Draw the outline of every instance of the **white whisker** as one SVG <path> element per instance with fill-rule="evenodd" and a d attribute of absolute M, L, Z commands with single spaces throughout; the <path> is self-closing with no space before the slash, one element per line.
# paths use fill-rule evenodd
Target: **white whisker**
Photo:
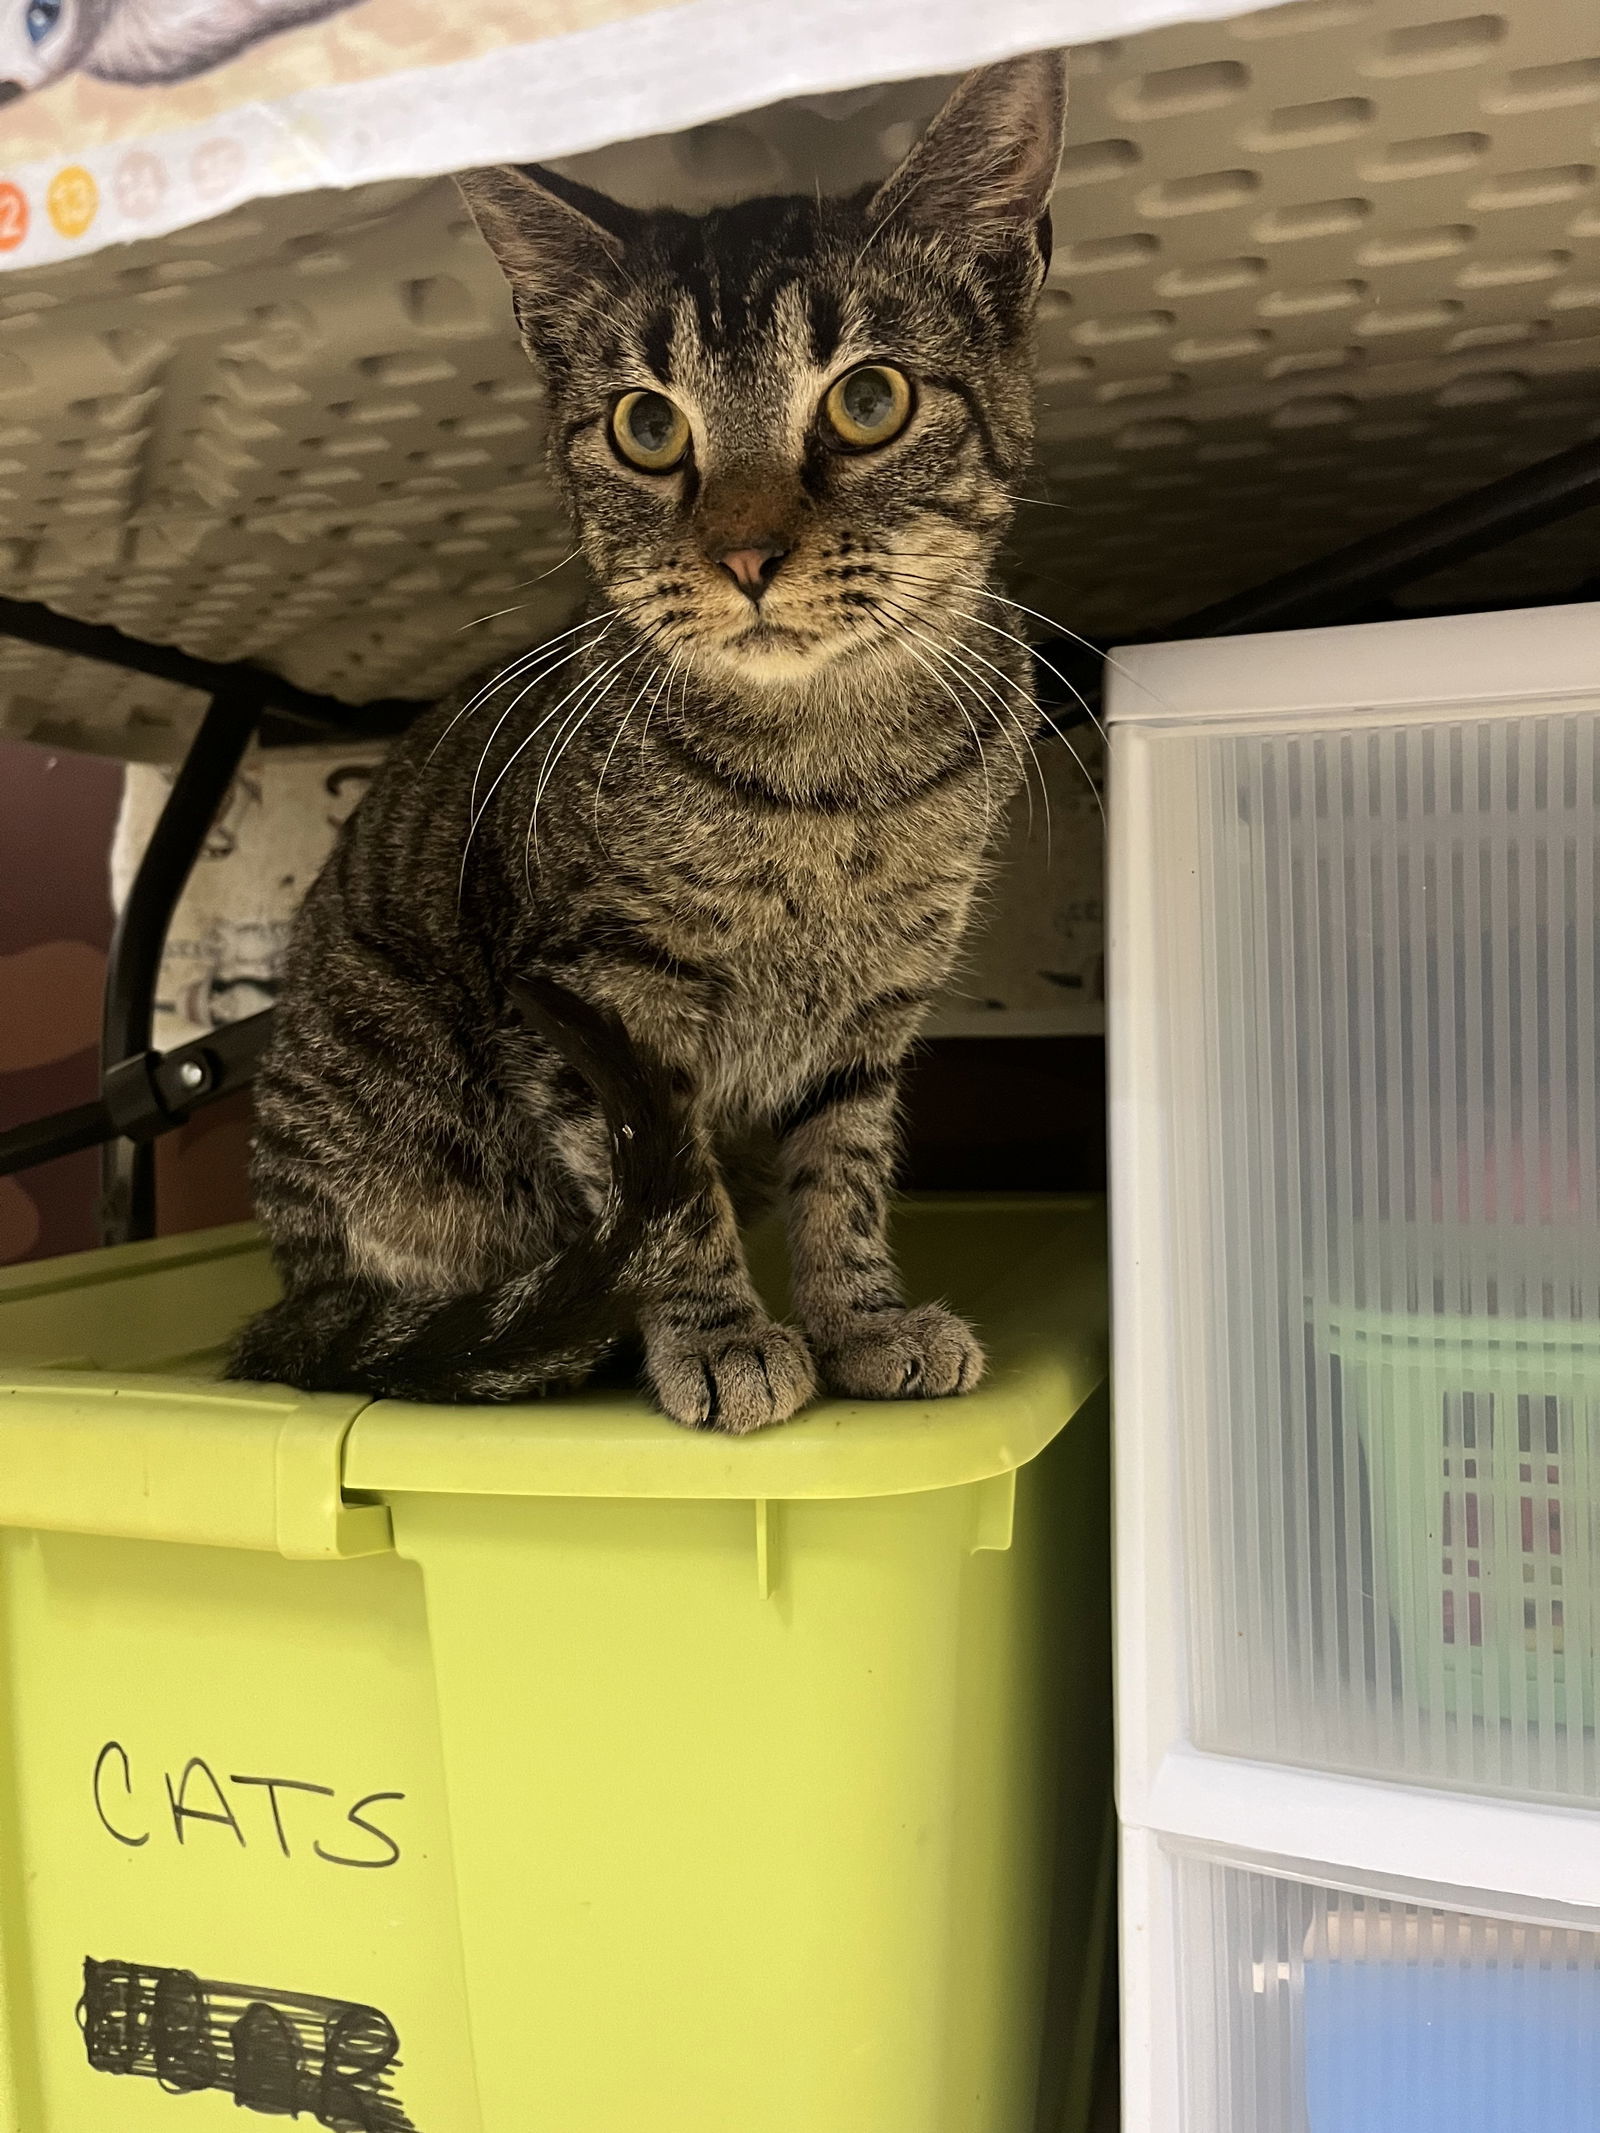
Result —
<path fill-rule="evenodd" d="M 519 656 L 484 685 L 455 713 L 446 727 L 436 740 L 426 760 L 429 764 L 460 720 L 474 712 L 502 683 L 516 678 L 532 664 L 559 645 L 588 627 L 594 626 L 620 613 L 620 608 L 611 608 L 574 626 L 570 629 Z"/>
<path fill-rule="evenodd" d="M 991 823 L 993 815 L 993 794 L 988 762 L 979 732 L 967 707 L 950 683 L 928 659 L 908 644 L 906 648 L 944 690 L 956 707 L 965 722 L 977 748 L 984 781 L 986 823 Z M 888 619 L 891 627 L 899 626 L 886 608 L 880 610 Z"/>
<path fill-rule="evenodd" d="M 967 613 L 966 618 L 995 633 L 1007 638 L 1029 654 L 1030 658 L 1059 681 L 1077 702 L 1104 742 L 1109 741 L 1104 725 L 1080 689 L 1034 646 L 1029 646 L 1023 639 L 978 615 Z M 1031 609 L 1022 608 L 1021 612 L 1034 613 Z M 1085 638 L 1076 641 L 1089 644 Z M 1061 632 L 1071 637 L 1072 632 Z"/>
<path fill-rule="evenodd" d="M 961 588 L 1011 607 L 1041 622 L 1091 652 L 1166 710 L 1172 711 L 1173 705 L 1138 676 L 1094 642 L 1046 613 L 1033 609 L 1008 594 L 997 593 L 985 586 L 968 582 Z M 912 559 L 944 561 L 949 559 L 929 553 L 919 556 L 913 554 Z M 942 581 L 926 580 L 921 582 L 941 585 L 942 589 L 949 589 Z M 1051 673 L 1057 672 L 1047 661 L 1041 661 Z"/>
<path fill-rule="evenodd" d="M 532 865 L 538 854 L 538 816 L 543 797 L 560 759 L 569 744 L 585 726 L 604 700 L 606 690 L 602 687 L 577 704 L 547 748 L 546 757 L 540 767 L 524 840 L 523 861 L 525 887 L 531 902 L 533 896 Z"/>
<path fill-rule="evenodd" d="M 658 704 L 663 700 L 663 693 L 669 698 L 682 654 L 675 651 L 669 664 L 666 677 L 662 687 L 653 698 L 646 712 L 641 731 L 638 754 L 642 762 L 650 724 Z"/>
<path fill-rule="evenodd" d="M 1078 766 L 1094 798 L 1104 824 L 1106 811 L 1099 789 L 1082 758 L 1065 733 L 1050 717 L 1030 692 L 996 665 L 968 647 L 970 655 L 992 671 L 1010 688 L 1016 692 L 1068 752 Z M 1023 651 L 1032 651 L 1021 639 L 1013 639 Z M 1009 632 L 999 633 L 1010 637 Z M 970 617 L 980 622 L 982 618 Z"/>
<path fill-rule="evenodd" d="M 1053 509 L 1078 514 L 1082 508 L 1059 502 L 1055 500 L 1026 495 L 1019 492 L 1007 492 L 1014 503 Z"/>
<path fill-rule="evenodd" d="M 630 703 L 617 727 L 596 782 L 594 806 L 594 825 L 596 840 L 604 851 L 605 847 L 601 823 L 601 807 L 604 782 L 614 756 L 629 723 L 654 682 L 659 693 L 660 670 L 652 668 L 644 683 Z"/>
<path fill-rule="evenodd" d="M 627 660 L 638 656 L 636 650 L 631 649 L 608 668 L 591 677 L 587 687 L 573 692 L 568 700 L 573 706 L 547 744 L 545 757 L 539 767 L 524 845 L 523 858 L 525 888 L 531 900 L 533 892 L 531 861 L 536 848 L 536 825 L 539 806 L 553 769 L 552 758 L 563 752 L 566 742 L 574 736 L 604 699 L 608 678 Z"/>
<path fill-rule="evenodd" d="M 488 735 L 474 771 L 469 800 L 469 812 L 476 809 L 480 779 L 487 765 L 496 739 L 522 702 L 551 675 L 603 641 L 610 632 L 609 624 L 598 638 L 573 650 L 534 674 L 505 707 Z"/>
<path fill-rule="evenodd" d="M 522 581 L 523 585 L 539 583 L 547 579 L 582 554 L 581 547 L 576 547 L 555 564 L 528 581 Z M 510 589 L 522 589 L 514 586 Z"/>
<path fill-rule="evenodd" d="M 988 700 L 989 714 L 1003 732 L 1008 728 L 1022 744 L 1038 778 L 1045 819 L 1046 867 L 1053 865 L 1052 823 L 1048 785 L 1031 734 L 991 681 L 987 680 L 970 662 L 978 655 L 969 654 L 969 648 L 958 645 L 941 646 L 934 638 L 914 629 L 905 616 L 909 611 L 892 602 L 885 602 L 901 613 L 903 627 L 912 630 L 940 661 L 965 674 L 971 685 L 981 689 Z M 1024 776 L 1024 787 L 1028 816 L 1028 832 L 1031 840 L 1034 819 L 1033 788 Z"/>
<path fill-rule="evenodd" d="M 584 691 L 603 684 L 604 680 L 634 654 L 631 649 L 596 675 L 587 676 L 532 728 L 508 758 L 487 791 L 481 804 L 472 815 L 463 849 L 460 873 L 458 879 L 458 903 L 464 883 L 467 859 L 474 836 L 500 785 L 524 751 L 544 728 Z"/>
<path fill-rule="evenodd" d="M 1093 725 L 1104 742 L 1107 738 L 1104 726 L 1085 696 L 1064 674 L 1037 649 L 1014 633 L 970 611 L 957 608 L 951 611 L 1015 644 L 1048 673 L 1052 674 L 1078 703 L 1089 723 Z M 891 572 L 889 575 L 903 582 L 933 583 L 911 573 Z M 992 594 L 974 585 L 966 584 L 958 588 L 970 593 L 1002 600 L 1005 596 Z M 1008 605 L 1018 606 L 1020 612 L 1034 613 L 1017 603 L 1006 601 Z"/>

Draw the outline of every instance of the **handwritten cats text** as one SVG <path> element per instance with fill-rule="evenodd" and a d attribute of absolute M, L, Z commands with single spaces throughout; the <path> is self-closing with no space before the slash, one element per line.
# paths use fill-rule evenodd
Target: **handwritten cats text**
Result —
<path fill-rule="evenodd" d="M 110 1739 L 100 1749 L 92 1772 L 93 1808 L 102 1827 L 118 1844 L 136 1851 L 159 1839 L 188 1847 L 194 1825 L 219 1829 L 241 1849 L 272 1848 L 286 1860 L 308 1855 L 337 1868 L 382 1869 L 397 1865 L 403 1856 L 401 1845 L 386 1827 L 388 1804 L 406 1800 L 402 1791 L 375 1791 L 363 1795 L 341 1810 L 335 1788 L 291 1776 L 231 1772 L 222 1777 L 204 1757 L 191 1756 L 176 1774 L 170 1769 L 160 1772 L 160 1785 L 139 1770 L 121 1742 Z M 373 1813 L 384 1808 L 383 1823 Z"/>

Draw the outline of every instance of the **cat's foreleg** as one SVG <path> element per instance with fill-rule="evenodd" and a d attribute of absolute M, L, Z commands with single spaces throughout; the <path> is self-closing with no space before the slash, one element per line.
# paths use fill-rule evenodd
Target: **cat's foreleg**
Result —
<path fill-rule="evenodd" d="M 743 1434 L 786 1419 L 814 1397 L 818 1381 L 802 1335 L 770 1319 L 748 1273 L 731 1200 L 717 1168 L 710 1141 L 696 1130 L 693 1186 L 653 1228 L 639 1259 L 638 1311 L 649 1377 L 664 1412 L 686 1426 Z"/>
<path fill-rule="evenodd" d="M 789 1208 L 790 1251 L 796 1311 L 826 1383 L 840 1393 L 873 1398 L 928 1398 L 966 1392 L 979 1381 L 984 1365 L 983 1350 L 965 1323 L 938 1303 L 908 1307 L 888 1241 L 888 1202 L 898 1144 L 898 1067 L 858 1063 L 824 1078 L 799 1100 L 780 1123 L 780 1143 Z"/>

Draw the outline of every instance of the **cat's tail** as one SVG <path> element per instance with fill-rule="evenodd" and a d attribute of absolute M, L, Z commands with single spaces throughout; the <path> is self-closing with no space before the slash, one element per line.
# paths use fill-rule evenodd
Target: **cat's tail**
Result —
<path fill-rule="evenodd" d="M 688 1134 L 684 1098 L 665 1068 L 639 1054 L 619 1019 L 544 978 L 528 978 L 510 988 L 526 1024 L 584 1078 L 595 1093 L 610 1134 L 613 1183 L 607 1205 L 588 1230 L 568 1239 L 548 1264 L 474 1292 L 444 1297 L 409 1296 L 360 1277 L 344 1276 L 296 1290 L 249 1322 L 233 1348 L 228 1377 L 427 1401 L 522 1399 L 542 1388 L 581 1381 L 616 1339 L 623 1315 L 618 1296 L 651 1224 L 684 1196 Z"/>

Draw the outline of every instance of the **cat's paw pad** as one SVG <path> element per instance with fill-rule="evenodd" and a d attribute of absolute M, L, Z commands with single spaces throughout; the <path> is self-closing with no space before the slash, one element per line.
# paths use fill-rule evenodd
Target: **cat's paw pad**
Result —
<path fill-rule="evenodd" d="M 983 1374 L 985 1359 L 981 1345 L 965 1322 L 938 1304 L 873 1314 L 819 1345 L 819 1359 L 829 1386 L 838 1393 L 880 1399 L 942 1398 L 971 1391 Z"/>
<path fill-rule="evenodd" d="M 674 1420 L 688 1427 L 742 1435 L 788 1419 L 815 1397 L 819 1385 L 809 1351 L 798 1331 L 766 1320 L 756 1320 L 730 1330 L 712 1333 L 680 1328 L 651 1340 L 647 1351 L 648 1372 L 662 1410 Z"/>

